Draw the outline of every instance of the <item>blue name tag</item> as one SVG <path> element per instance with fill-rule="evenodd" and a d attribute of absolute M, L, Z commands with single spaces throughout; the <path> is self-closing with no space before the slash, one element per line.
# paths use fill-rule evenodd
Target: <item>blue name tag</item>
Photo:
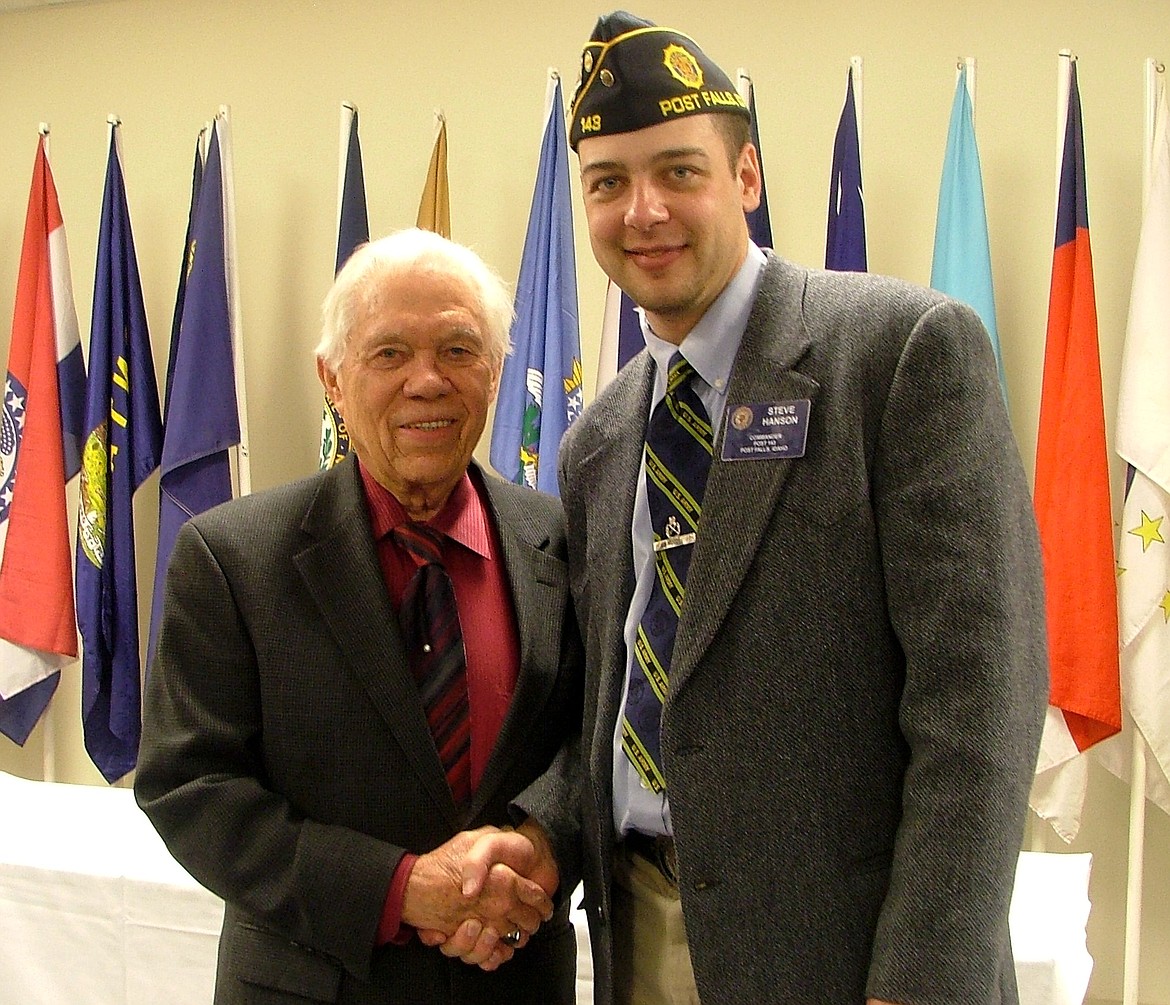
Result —
<path fill-rule="evenodd" d="M 810 407 L 809 398 L 795 401 L 728 405 L 724 419 L 724 435 L 721 456 L 723 460 L 789 459 L 802 457 L 805 453 Z"/>

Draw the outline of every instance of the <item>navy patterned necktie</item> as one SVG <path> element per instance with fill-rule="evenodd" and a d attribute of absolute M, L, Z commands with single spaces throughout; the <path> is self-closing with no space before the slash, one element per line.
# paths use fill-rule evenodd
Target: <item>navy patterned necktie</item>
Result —
<path fill-rule="evenodd" d="M 410 522 L 393 529 L 394 539 L 410 554 L 417 568 L 405 591 L 399 613 L 410 668 L 418 686 L 431 732 L 456 805 L 463 805 L 471 795 L 470 766 L 470 723 L 465 654 L 453 585 L 443 565 L 441 556 L 442 534 L 426 524 Z"/>
<path fill-rule="evenodd" d="M 653 536 L 655 576 L 648 604 L 639 624 L 622 733 L 623 749 L 638 773 L 644 787 L 658 794 L 666 789 L 659 741 L 661 714 L 669 682 L 670 666 L 713 448 L 713 432 L 707 411 L 691 383 L 695 371 L 678 351 L 670 359 L 665 398 L 654 408 L 647 430 L 645 449 L 646 485 Z"/>

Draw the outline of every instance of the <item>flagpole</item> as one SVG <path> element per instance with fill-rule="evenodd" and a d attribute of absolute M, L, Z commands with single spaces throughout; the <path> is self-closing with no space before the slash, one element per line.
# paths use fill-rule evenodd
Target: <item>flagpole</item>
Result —
<path fill-rule="evenodd" d="M 750 73 L 747 68 L 738 67 L 736 77 L 736 86 L 737 92 L 745 101 L 750 103 L 752 84 Z"/>
<path fill-rule="evenodd" d="M 56 781 L 56 759 L 55 755 L 56 739 L 56 701 L 50 700 L 41 719 L 42 733 L 42 779 L 47 782 Z M 38 133 L 42 140 L 46 159 L 49 159 L 51 126 L 46 122 L 39 122 Z"/>
<path fill-rule="evenodd" d="M 976 113 L 976 80 L 977 60 L 974 56 L 958 57 L 956 69 L 956 77 L 964 68 L 966 72 L 966 87 L 971 105 L 972 119 L 974 120 Z"/>
<path fill-rule="evenodd" d="M 1131 779 L 1127 876 L 1126 917 L 1123 963 L 1123 992 L 1122 1005 L 1137 1005 L 1140 974 L 1140 945 L 1144 866 L 1144 848 L 1146 781 L 1147 768 L 1141 735 L 1133 718 L 1128 716 L 1131 735 Z M 1142 191 L 1143 213 L 1147 204 L 1151 182 L 1156 110 L 1165 67 L 1152 57 L 1145 60 L 1144 131 Z"/>
<path fill-rule="evenodd" d="M 222 167 L 225 267 L 232 338 L 240 441 L 236 449 L 238 496 L 251 494 L 250 456 L 247 420 L 247 407 L 242 334 L 242 318 L 237 261 L 236 222 L 234 187 L 234 160 L 230 124 L 230 107 L 222 104 L 216 117 L 216 127 L 219 131 Z"/>
<path fill-rule="evenodd" d="M 1068 125 L 1068 99 L 1071 89 L 1073 53 L 1071 49 L 1061 49 L 1057 55 L 1057 159 L 1057 177 L 1055 177 L 1052 221 L 1053 234 L 1057 228 L 1057 222 L 1060 211 L 1060 176 L 1065 166 L 1065 131 Z M 1038 809 L 1032 824 L 1032 852 L 1047 852 L 1047 826 Z M 1045 721 L 1044 736 L 1048 737 L 1055 714 L 1058 718 L 1063 714 L 1049 702 Z M 1045 745 L 1041 738 L 1040 751 L 1044 753 Z"/>
<path fill-rule="evenodd" d="M 863 164 L 864 160 L 863 151 L 864 147 L 863 142 L 864 123 L 863 104 L 863 57 L 859 55 L 851 56 L 850 63 L 853 82 L 855 114 L 857 124 L 858 144 L 858 153 L 859 163 Z"/>
<path fill-rule="evenodd" d="M 1059 51 L 1057 70 L 1057 146 L 1055 188 L 1056 197 L 1055 206 L 1059 207 L 1059 199 L 1066 127 L 1067 127 L 1068 106 L 1070 90 L 1071 64 L 1077 58 L 1067 49 Z"/>
<path fill-rule="evenodd" d="M 335 230 L 339 230 L 342 218 L 349 137 L 353 118 L 358 110 L 356 105 L 348 101 L 342 101 L 340 106 L 339 125 L 339 159 L 337 201 L 337 217 Z"/>
<path fill-rule="evenodd" d="M 555 96 L 557 85 L 560 79 L 558 70 L 554 67 L 549 66 L 547 70 L 546 92 L 542 122 L 542 126 L 547 123 L 548 118 L 552 111 L 552 106 Z"/>

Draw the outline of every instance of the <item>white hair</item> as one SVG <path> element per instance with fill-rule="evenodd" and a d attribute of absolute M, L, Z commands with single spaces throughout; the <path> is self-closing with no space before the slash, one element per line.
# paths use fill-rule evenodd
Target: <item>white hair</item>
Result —
<path fill-rule="evenodd" d="M 336 371 L 341 363 L 355 324 L 367 311 L 384 279 L 419 269 L 449 273 L 466 279 L 476 293 L 480 317 L 485 325 L 490 359 L 498 372 L 511 348 L 510 329 L 514 314 L 511 296 L 506 284 L 474 251 L 430 231 L 410 227 L 359 246 L 352 254 L 338 274 L 322 305 L 322 332 L 314 354 L 331 370 Z"/>

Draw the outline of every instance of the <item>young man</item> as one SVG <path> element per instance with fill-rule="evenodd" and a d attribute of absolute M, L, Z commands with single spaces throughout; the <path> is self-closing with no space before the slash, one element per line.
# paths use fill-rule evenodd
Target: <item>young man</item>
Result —
<path fill-rule="evenodd" d="M 602 268 L 639 304 L 647 346 L 568 430 L 559 458 L 573 597 L 586 647 L 586 701 L 581 743 L 581 814 L 565 811 L 573 796 L 551 777 L 524 792 L 517 804 L 544 827 L 552 852 L 568 857 L 580 827 L 598 1002 L 989 1005 L 1016 1001 L 1008 909 L 1046 697 L 1046 660 L 1040 559 L 1029 493 L 1001 396 L 989 341 L 973 310 L 933 292 L 887 278 L 806 270 L 752 245 L 744 215 L 759 203 L 760 171 L 745 108 L 726 75 L 687 37 L 620 12 L 600 18 L 585 51 L 570 120 L 593 251 Z"/>

